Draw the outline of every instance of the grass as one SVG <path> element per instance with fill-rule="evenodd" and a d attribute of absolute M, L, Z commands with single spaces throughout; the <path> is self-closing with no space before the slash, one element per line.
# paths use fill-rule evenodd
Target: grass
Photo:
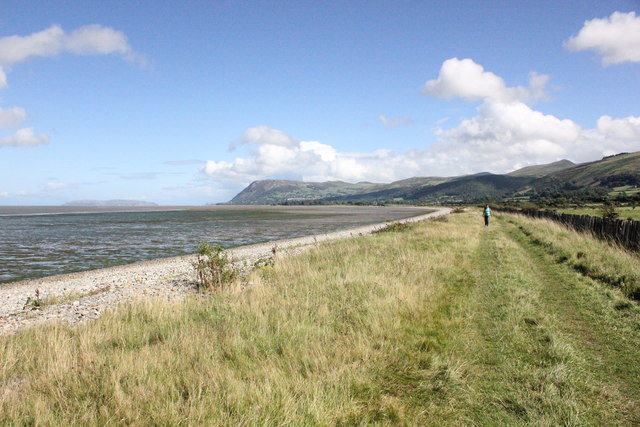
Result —
<path fill-rule="evenodd" d="M 279 259 L 272 265 L 257 269 L 244 292 L 233 288 L 169 305 L 159 301 L 127 305 L 79 328 L 51 325 L 0 338 L 0 424 L 5 425 L 156 425 L 627 425 L 640 422 L 640 368 L 637 362 L 640 346 L 640 308 L 629 296 L 638 276 L 638 257 L 549 222 L 497 214 L 487 229 L 476 213 L 459 213 L 442 222 L 428 221 L 378 234 L 322 244 L 300 256 Z M 614 275 L 623 281 L 602 279 Z"/>
<path fill-rule="evenodd" d="M 557 212 L 562 213 L 577 215 L 602 216 L 602 204 L 595 204 L 593 205 L 589 205 L 582 207 L 557 209 Z M 620 219 L 630 219 L 640 221 L 640 207 L 624 206 L 616 206 L 615 209 Z"/>

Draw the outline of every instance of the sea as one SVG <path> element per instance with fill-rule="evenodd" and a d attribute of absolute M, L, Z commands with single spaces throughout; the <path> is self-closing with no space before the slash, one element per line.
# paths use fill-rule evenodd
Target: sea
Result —
<path fill-rule="evenodd" d="M 52 207 L 34 206 L 28 207 L 0 206 L 0 283 L 30 279 L 194 253 L 202 241 L 227 248 L 275 240 L 330 232 L 370 224 L 406 218 L 426 213 L 427 209 L 399 207 L 301 206 L 223 206 L 126 208 L 118 207 L 78 207 L 62 206 Z"/>

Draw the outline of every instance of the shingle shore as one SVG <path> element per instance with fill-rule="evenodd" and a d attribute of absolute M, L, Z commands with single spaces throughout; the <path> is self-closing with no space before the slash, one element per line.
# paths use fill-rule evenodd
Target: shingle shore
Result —
<path fill-rule="evenodd" d="M 10 333 L 22 328 L 56 320 L 74 324 L 96 318 L 103 312 L 121 303 L 146 298 L 156 298 L 167 301 L 177 300 L 195 292 L 195 272 L 192 265 L 195 259 L 195 254 L 185 256 L 164 258 L 120 266 L 9 283 L 0 285 L 0 334 Z M 260 259 L 271 256 L 273 248 L 277 248 L 278 256 L 284 256 L 310 248 L 317 242 L 368 234 L 390 223 L 379 223 L 335 232 L 275 241 L 233 248 L 225 252 L 242 268 L 248 268 Z M 61 303 L 46 305 L 43 309 L 33 310 L 25 306 L 28 298 L 35 296 L 38 289 L 40 299 L 52 301 L 57 298 Z M 397 221 L 402 223 L 419 221 L 451 213 L 449 208 L 438 208 L 435 212 Z"/>

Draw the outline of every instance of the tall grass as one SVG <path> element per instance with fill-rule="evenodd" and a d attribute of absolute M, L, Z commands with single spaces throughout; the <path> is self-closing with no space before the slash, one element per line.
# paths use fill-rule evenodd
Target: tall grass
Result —
<path fill-rule="evenodd" d="M 520 265 L 527 257 L 496 220 L 489 231 L 471 214 L 460 214 L 445 222 L 423 222 L 412 227 L 320 245 L 299 257 L 284 258 L 253 273 L 248 290 L 230 289 L 172 304 L 148 301 L 123 306 L 84 326 L 72 328 L 61 325 L 37 327 L 0 340 L 0 424 L 69 425 L 155 425 L 331 425 L 378 424 L 445 425 L 535 422 L 546 426 L 566 422 L 611 420 L 620 408 L 614 405 L 600 417 L 592 408 L 605 408 L 593 390 L 579 353 L 564 338 L 552 315 L 544 313 L 535 289 L 528 291 L 526 284 L 534 283 L 533 267 Z M 504 259 L 500 275 L 494 268 L 497 250 Z M 523 379 L 531 384 L 525 392 L 519 389 Z M 519 253 L 512 261 L 507 255 L 510 251 Z"/>

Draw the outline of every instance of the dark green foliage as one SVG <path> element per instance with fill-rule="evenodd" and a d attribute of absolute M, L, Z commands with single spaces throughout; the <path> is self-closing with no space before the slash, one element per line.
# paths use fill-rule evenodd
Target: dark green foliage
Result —
<path fill-rule="evenodd" d="M 602 218 L 611 219 L 617 219 L 619 216 L 618 212 L 616 211 L 616 207 L 611 203 L 604 203 L 601 208 L 601 214 Z"/>

